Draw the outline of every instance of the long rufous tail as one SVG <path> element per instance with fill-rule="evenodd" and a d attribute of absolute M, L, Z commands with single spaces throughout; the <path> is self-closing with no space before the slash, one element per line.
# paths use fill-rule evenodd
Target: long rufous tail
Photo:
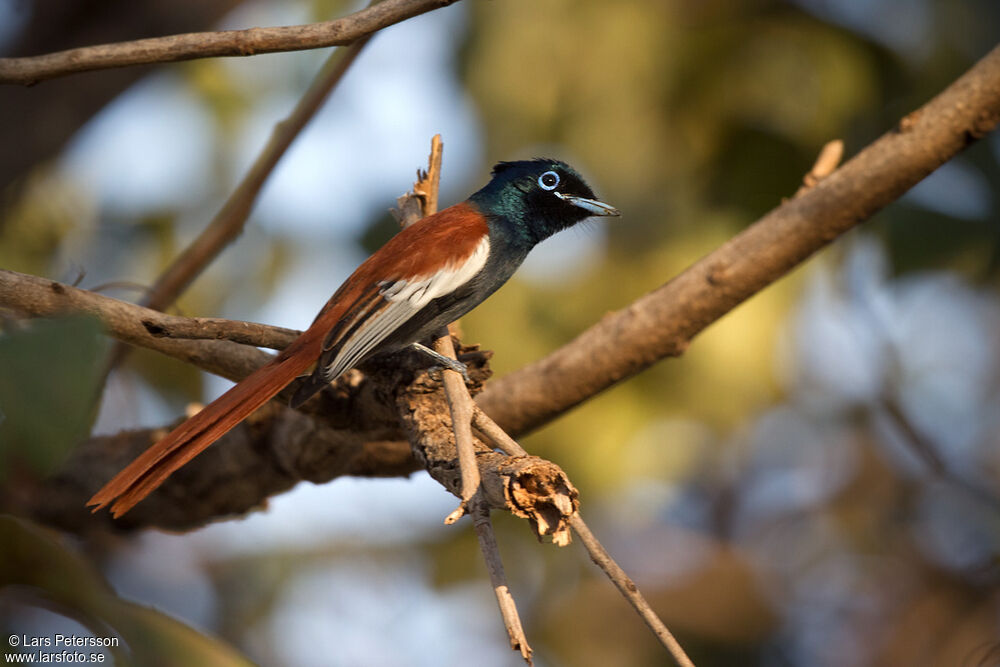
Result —
<path fill-rule="evenodd" d="M 125 513 L 160 485 L 175 471 L 192 459 L 278 393 L 317 359 L 322 338 L 311 335 L 312 330 L 303 335 L 274 360 L 263 366 L 196 414 L 181 424 L 142 454 L 100 489 L 88 502 L 95 512 L 112 502 L 111 512 L 116 517 Z"/>

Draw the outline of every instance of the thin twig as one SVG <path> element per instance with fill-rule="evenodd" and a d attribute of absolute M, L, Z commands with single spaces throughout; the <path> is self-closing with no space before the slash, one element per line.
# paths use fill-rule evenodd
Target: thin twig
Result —
<path fill-rule="evenodd" d="M 484 412 L 478 406 L 474 406 L 473 417 L 473 423 L 476 428 L 499 449 L 510 456 L 527 456 L 530 454 L 525 450 Z"/>
<path fill-rule="evenodd" d="M 153 337 L 163 338 L 211 340 L 226 340 L 245 345 L 250 345 L 277 350 L 282 350 L 301 334 L 301 331 L 257 323 L 216 318 L 191 318 L 160 314 L 156 317 L 145 317 L 140 322 Z"/>
<path fill-rule="evenodd" d="M 450 369 L 443 369 L 443 382 L 452 422 L 462 479 L 461 501 L 459 507 L 446 517 L 445 524 L 453 524 L 467 512 L 480 484 L 479 468 L 476 462 L 474 443 L 471 428 L 472 410 L 472 400 L 460 374 Z M 413 188 L 413 194 L 421 201 L 420 212 L 425 217 L 436 213 L 438 209 L 438 198 L 443 150 L 443 144 L 439 134 L 432 138 L 427 171 L 418 171 L 418 179 Z M 435 352 L 455 360 L 456 356 L 451 337 L 454 324 L 441 331 L 434 343 Z M 400 222 L 404 227 L 415 222 L 415 210 L 400 201 L 403 218 Z"/>
<path fill-rule="evenodd" d="M 511 648 L 520 652 L 527 664 L 532 665 L 532 650 L 527 641 L 517 610 L 515 602 L 507 584 L 496 538 L 490 519 L 488 505 L 477 500 L 472 503 L 472 516 L 476 533 L 508 635 Z"/>
<path fill-rule="evenodd" d="M 475 448 L 471 426 L 473 415 L 473 403 L 463 379 L 459 373 L 450 369 L 443 369 L 443 383 L 452 421 L 462 480 L 461 501 L 459 505 L 445 520 L 445 524 L 453 524 L 465 514 L 481 482 L 478 466 L 476 462 Z M 449 328 L 434 343 L 435 351 L 454 360 L 456 356 Z"/>
<path fill-rule="evenodd" d="M 512 649 L 520 652 L 527 664 L 532 665 L 532 650 L 528 644 L 513 597 L 507 584 L 497 543 L 489 515 L 490 508 L 480 487 L 481 477 L 476 457 L 471 425 L 475 407 L 461 374 L 449 369 L 443 369 L 444 391 L 450 414 L 461 474 L 461 501 L 459 507 L 446 517 L 445 524 L 453 524 L 465 514 L 471 512 L 477 536 Z M 402 197 L 398 200 L 400 223 L 405 227 L 416 222 L 417 218 L 434 214 L 437 210 L 443 147 L 440 135 L 435 135 L 432 139 L 427 171 L 418 171 L 418 178 L 413 187 L 413 197 Z M 457 358 L 451 336 L 455 325 L 443 329 L 433 344 L 435 351 L 452 359 Z M 421 205 L 415 208 L 409 200 L 419 199 Z"/>
<path fill-rule="evenodd" d="M 423 212 L 425 217 L 437 213 L 439 205 L 439 194 L 441 170 L 443 155 L 443 144 L 440 134 L 432 136 L 431 149 L 428 161 L 428 169 L 420 177 L 414 185 L 413 191 L 423 202 Z"/>
<path fill-rule="evenodd" d="M 642 595 L 636 585 L 613 559 L 590 530 L 578 512 L 570 518 L 570 524 L 587 550 L 593 562 L 600 567 L 642 618 L 681 667 L 694 667 L 694 664 L 674 637 L 659 618 Z"/>
<path fill-rule="evenodd" d="M 0 58 L 0 83 L 31 85 L 44 80 L 80 72 L 145 64 L 171 62 L 221 56 L 248 56 L 263 53 L 300 50 L 352 44 L 386 27 L 429 11 L 450 5 L 458 0 L 387 0 L 339 19 L 306 25 L 259 28 L 213 32 L 190 33 L 85 47 L 30 57 Z"/>
<path fill-rule="evenodd" d="M 365 36 L 346 49 L 338 49 L 329 56 L 310 86 L 287 118 L 275 125 L 269 140 L 249 170 L 218 212 L 197 238 L 189 245 L 159 277 L 141 304 L 161 311 L 170 306 L 190 284 L 218 255 L 225 247 L 239 236 L 263 186 L 288 148 L 341 80 L 370 38 Z"/>

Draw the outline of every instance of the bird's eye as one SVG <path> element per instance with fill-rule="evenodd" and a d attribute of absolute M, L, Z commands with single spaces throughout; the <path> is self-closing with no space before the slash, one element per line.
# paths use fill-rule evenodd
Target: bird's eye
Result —
<path fill-rule="evenodd" d="M 547 171 L 538 178 L 538 184 L 542 189 L 550 191 L 556 188 L 560 181 L 559 175 L 554 171 Z"/>

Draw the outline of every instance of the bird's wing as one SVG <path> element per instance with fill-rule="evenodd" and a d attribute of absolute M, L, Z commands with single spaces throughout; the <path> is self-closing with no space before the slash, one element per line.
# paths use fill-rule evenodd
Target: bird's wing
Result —
<path fill-rule="evenodd" d="M 303 386 L 291 403 L 298 405 L 323 385 L 359 363 L 385 340 L 435 299 L 456 290 L 482 270 L 490 253 L 489 228 L 485 217 L 473 203 L 465 202 L 445 209 L 406 228 L 392 238 L 357 269 L 320 312 L 312 326 L 326 332 L 317 369 L 307 386 Z"/>
<path fill-rule="evenodd" d="M 402 277 L 398 273 L 374 283 L 375 289 L 364 290 L 362 298 L 328 335 L 323 346 L 324 352 L 333 352 L 332 357 L 324 355 L 324 373 L 326 381 L 331 381 L 363 359 L 391 334 L 435 299 L 450 293 L 465 284 L 484 268 L 490 249 L 488 237 L 484 235 L 466 256 L 456 255 L 444 262 L 433 272 Z"/>

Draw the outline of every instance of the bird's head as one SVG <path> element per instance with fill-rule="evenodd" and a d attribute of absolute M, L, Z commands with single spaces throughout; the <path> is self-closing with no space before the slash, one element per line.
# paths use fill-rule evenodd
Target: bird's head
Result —
<path fill-rule="evenodd" d="M 575 169 L 562 161 L 548 159 L 530 160 L 498 163 L 493 169 L 491 181 L 470 198 L 484 214 L 500 217 L 508 221 L 532 243 L 536 243 L 591 216 L 620 216 L 617 209 L 596 199 L 595 194 Z"/>

